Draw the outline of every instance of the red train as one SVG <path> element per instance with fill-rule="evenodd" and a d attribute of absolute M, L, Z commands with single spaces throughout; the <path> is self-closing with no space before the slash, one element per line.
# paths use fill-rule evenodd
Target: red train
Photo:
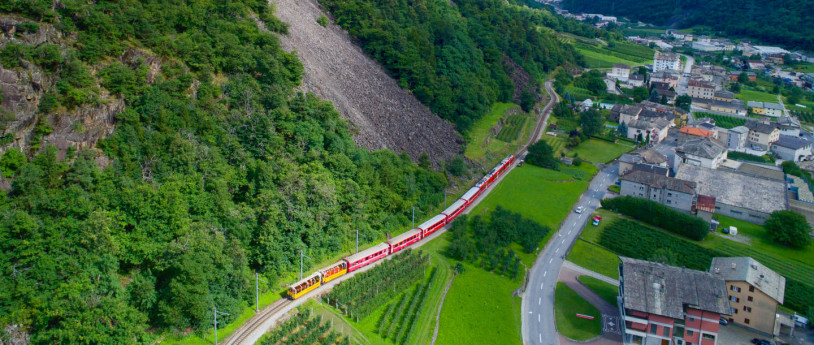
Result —
<path fill-rule="evenodd" d="M 472 188 L 440 214 L 423 223 L 416 228 L 394 237 L 387 241 L 347 257 L 327 268 L 317 272 L 289 286 L 288 294 L 291 299 L 299 298 L 322 284 L 348 273 L 359 269 L 406 248 L 426 237 L 451 222 L 464 211 L 501 175 L 506 172 L 516 159 L 511 155 L 503 160 L 493 169 L 488 173 Z"/>

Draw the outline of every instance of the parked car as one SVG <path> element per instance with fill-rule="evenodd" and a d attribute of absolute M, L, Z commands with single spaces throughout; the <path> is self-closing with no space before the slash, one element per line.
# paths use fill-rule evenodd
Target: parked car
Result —
<path fill-rule="evenodd" d="M 719 324 L 722 325 L 728 325 L 728 321 L 729 322 L 726 318 L 721 317 L 719 320 Z"/>
<path fill-rule="evenodd" d="M 584 208 L 583 206 L 578 206 L 580 207 L 577 207 L 575 211 L 576 213 L 581 214 L 583 212 Z"/>
<path fill-rule="evenodd" d="M 600 220 L 596 219 L 594 219 L 592 225 L 594 226 L 598 226 L 600 222 Z"/>
<path fill-rule="evenodd" d="M 756 345 L 774 345 L 773 343 L 767 340 L 757 338 L 753 338 L 751 342 Z"/>
<path fill-rule="evenodd" d="M 808 319 L 802 316 L 798 315 L 794 315 L 793 317 L 794 323 L 795 321 L 795 326 L 800 327 L 804 327 L 808 325 L 809 321 Z"/>

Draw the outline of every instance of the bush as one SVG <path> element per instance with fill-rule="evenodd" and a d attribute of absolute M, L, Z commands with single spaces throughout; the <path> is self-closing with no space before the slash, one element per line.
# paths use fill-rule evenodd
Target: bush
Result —
<path fill-rule="evenodd" d="M 466 175 L 467 177 L 469 174 L 468 168 L 466 162 L 462 156 L 458 155 L 453 157 L 448 166 L 448 170 L 452 175 L 457 177 Z"/>
<path fill-rule="evenodd" d="M 622 196 L 614 198 L 601 200 L 602 207 L 617 212 L 627 215 L 633 218 L 694 240 L 700 241 L 704 239 L 709 232 L 709 225 L 702 219 L 673 209 L 669 207 L 647 199 L 638 198 L 630 196 Z"/>
<path fill-rule="evenodd" d="M 528 149 L 528 154 L 525 159 L 529 163 L 540 167 L 558 170 L 558 162 L 554 156 L 554 151 L 546 142 L 541 140 L 531 145 Z"/>
<path fill-rule="evenodd" d="M 770 237 L 776 242 L 794 248 L 805 248 L 811 241 L 810 235 L 812 229 L 803 216 L 796 212 L 788 210 L 774 211 L 766 221 L 764 225 Z"/>
<path fill-rule="evenodd" d="M 327 27 L 329 23 L 328 19 L 325 15 L 321 15 L 317 20 L 317 23 L 322 26 L 325 27 Z"/>

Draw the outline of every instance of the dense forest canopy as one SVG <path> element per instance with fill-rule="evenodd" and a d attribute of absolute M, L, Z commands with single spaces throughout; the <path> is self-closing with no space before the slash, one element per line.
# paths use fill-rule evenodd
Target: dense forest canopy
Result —
<path fill-rule="evenodd" d="M 12 178 L 12 192 L 0 196 L 0 326 L 20 323 L 31 335 L 31 344 L 124 344 L 153 342 L 156 331 L 195 330 L 211 327 L 211 307 L 231 313 L 224 321 L 230 322 L 252 296 L 254 270 L 280 285 L 299 263 L 298 250 L 304 250 L 312 258 L 307 265 L 352 248 L 356 228 L 363 244 L 408 226 L 408 210 L 414 205 L 419 219 L 442 200 L 447 181 L 444 175 L 412 163 L 408 157 L 387 151 L 369 152 L 354 146 L 346 126 L 329 103 L 294 91 L 304 73 L 296 55 L 282 51 L 276 36 L 257 27 L 257 17 L 270 29 L 283 33 L 287 26 L 275 19 L 266 0 L 176 1 L 150 0 L 89 1 L 13 0 L 0 3 L 0 15 L 16 14 L 40 25 L 53 25 L 67 39 L 56 44 L 0 46 L 2 68 L 36 68 L 59 80 L 40 105 L 41 113 L 58 112 L 94 101 L 94 96 L 108 91 L 126 100 L 126 109 L 116 116 L 116 130 L 95 149 L 69 150 L 63 160 L 52 145 L 30 153 L 30 162 L 16 149 L 8 149 L 0 161 L 3 177 Z M 132 63 L 121 61 L 122 52 L 130 48 L 160 59 L 161 69 L 150 83 L 142 60 Z M 97 161 L 106 156 L 112 163 L 101 169 Z"/>
<path fill-rule="evenodd" d="M 801 49 L 814 52 L 814 9 L 814 0 L 798 0 L 794 1 L 778 0 L 686 0 L 682 1 L 666 0 L 563 0 L 563 6 L 573 12 L 584 12 L 623 16 L 655 25 L 677 27 L 690 27 L 696 25 L 704 25 L 735 38 L 748 38 L 757 39 L 768 43 L 782 45 L 792 49 Z"/>
<path fill-rule="evenodd" d="M 403 87 L 410 89 L 420 101 L 427 105 L 437 114 L 455 123 L 464 132 L 497 101 L 512 102 L 516 86 L 512 79 L 512 69 L 505 59 L 511 59 L 537 80 L 544 74 L 563 64 L 578 64 L 581 58 L 570 45 L 562 44 L 551 28 L 581 32 L 587 35 L 598 35 L 599 31 L 584 24 L 569 22 L 544 10 L 533 9 L 499 0 L 460 0 L 453 2 L 446 0 L 318 0 L 331 11 L 337 23 L 358 40 L 366 53 L 384 65 Z"/>

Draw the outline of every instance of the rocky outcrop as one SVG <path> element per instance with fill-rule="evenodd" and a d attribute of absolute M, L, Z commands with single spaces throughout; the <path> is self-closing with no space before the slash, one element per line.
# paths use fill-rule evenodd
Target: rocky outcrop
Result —
<path fill-rule="evenodd" d="M 433 161 L 448 160 L 462 151 L 463 140 L 457 133 L 453 125 L 434 114 L 406 90 L 401 88 L 378 63 L 364 54 L 345 31 L 333 24 L 323 27 L 316 22 L 323 13 L 315 0 L 270 0 L 277 6 L 277 17 L 290 24 L 289 34 L 280 37 L 284 49 L 297 52 L 305 71 L 302 88 L 332 102 L 337 110 L 352 124 L 356 143 L 369 149 L 389 149 L 399 152 L 406 152 L 415 160 L 423 153 L 427 153 Z"/>
<path fill-rule="evenodd" d="M 0 334 L 0 345 L 26 345 L 30 343 L 30 339 L 29 335 L 25 329 L 20 325 L 7 325 L 4 330 L 2 334 Z"/>

